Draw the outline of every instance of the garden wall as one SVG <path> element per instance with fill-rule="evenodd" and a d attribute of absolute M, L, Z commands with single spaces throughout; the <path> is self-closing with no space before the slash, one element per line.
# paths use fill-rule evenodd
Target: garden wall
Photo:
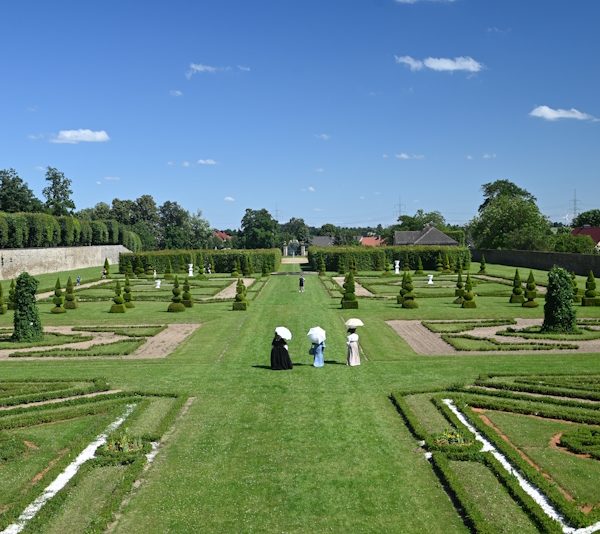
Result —
<path fill-rule="evenodd" d="M 503 250 L 487 250 L 482 249 L 471 251 L 472 258 L 473 262 L 480 262 L 482 253 L 485 257 L 486 263 L 500 264 L 517 267 L 532 268 L 547 270 L 551 269 L 555 265 L 562 267 L 579 275 L 587 275 L 591 269 L 597 277 L 600 275 L 600 255 L 581 254 L 573 253 L 541 252 L 535 251 Z"/>
<path fill-rule="evenodd" d="M 10 249 L 0 249 L 0 279 L 9 279 L 14 278 L 24 271 L 32 275 L 41 274 L 51 272 L 70 270 L 87 267 L 102 266 L 107 257 L 111 265 L 118 264 L 120 253 L 130 251 L 122 245 L 100 245 L 98 246 L 62 247 L 50 248 Z"/>

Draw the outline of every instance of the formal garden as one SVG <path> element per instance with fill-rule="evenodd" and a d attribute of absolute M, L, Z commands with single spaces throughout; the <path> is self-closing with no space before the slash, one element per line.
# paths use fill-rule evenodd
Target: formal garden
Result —
<path fill-rule="evenodd" d="M 471 262 L 462 249 L 452 258 L 430 251 L 375 253 L 367 260 L 352 251 L 331 256 L 317 249 L 306 264 L 282 262 L 278 251 L 239 252 L 175 251 L 122 255 L 120 264 L 36 276 L 37 315 L 20 315 L 22 281 L 2 280 L 0 334 L 0 532 L 134 532 L 327 531 L 382 532 L 592 532 L 600 529 L 600 415 L 600 313 L 592 277 Z M 272 372 L 268 363 L 274 328 L 282 324 L 294 333 L 288 347 L 295 368 L 288 372 Z M 366 325 L 359 329 L 362 365 L 346 367 L 346 319 L 358 316 Z M 306 331 L 317 324 L 327 331 L 324 368 L 313 368 Z M 556 325 L 544 315 L 546 304 L 561 321 Z M 298 292 L 299 273 L 305 273 L 305 293 Z M 17 322 L 26 334 L 16 341 Z"/>

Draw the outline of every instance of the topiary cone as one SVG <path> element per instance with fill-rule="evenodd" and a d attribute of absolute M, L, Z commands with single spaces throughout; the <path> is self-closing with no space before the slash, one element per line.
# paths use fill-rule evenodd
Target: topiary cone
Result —
<path fill-rule="evenodd" d="M 522 283 L 520 277 L 518 269 L 516 269 L 513 281 L 513 287 L 511 296 L 509 302 L 512 303 L 523 303 L 525 299 L 523 295 Z"/>
<path fill-rule="evenodd" d="M 131 288 L 130 281 L 128 276 L 126 276 L 125 281 L 123 292 L 124 292 L 123 296 L 125 308 L 135 308 L 135 305 L 133 301 L 134 300 L 133 296 L 131 292 Z"/>
<path fill-rule="evenodd" d="M 185 311 L 185 306 L 182 302 L 181 294 L 181 290 L 179 287 L 178 277 L 176 275 L 175 277 L 172 291 L 173 295 L 171 303 L 168 307 L 168 312 L 181 312 Z"/>
<path fill-rule="evenodd" d="M 528 301 L 524 302 L 521 306 L 531 308 L 538 307 L 539 303 L 534 300 L 537 298 L 537 288 L 535 280 L 532 271 L 530 270 L 529 276 L 527 281 L 525 295 Z"/>
<path fill-rule="evenodd" d="M 469 273 L 467 273 L 467 277 L 465 286 L 465 290 L 463 296 L 462 308 L 476 308 L 477 306 L 474 297 L 472 282 Z"/>
<path fill-rule="evenodd" d="M 74 292 L 74 286 L 71 277 L 69 276 L 66 286 L 66 290 L 64 306 L 65 309 L 76 309 L 78 306 L 77 298 Z"/>
<path fill-rule="evenodd" d="M 121 294 L 122 292 L 121 286 L 119 281 L 117 280 L 115 288 L 115 295 L 113 298 L 113 304 L 110 309 L 108 313 L 125 313 L 126 309 L 124 304 L 124 300 Z"/>
<path fill-rule="evenodd" d="M 63 306 L 64 299 L 60 281 L 57 277 L 56 285 L 55 283 L 55 288 L 53 300 L 55 307 L 50 310 L 52 314 L 61 314 L 67 312 Z"/>

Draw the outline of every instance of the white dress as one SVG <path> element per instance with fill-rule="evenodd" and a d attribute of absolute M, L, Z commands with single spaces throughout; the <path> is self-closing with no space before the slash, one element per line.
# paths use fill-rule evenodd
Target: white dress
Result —
<path fill-rule="evenodd" d="M 347 365 L 352 366 L 356 366 L 360 365 L 359 345 L 358 344 L 359 337 L 355 332 L 347 336 Z"/>

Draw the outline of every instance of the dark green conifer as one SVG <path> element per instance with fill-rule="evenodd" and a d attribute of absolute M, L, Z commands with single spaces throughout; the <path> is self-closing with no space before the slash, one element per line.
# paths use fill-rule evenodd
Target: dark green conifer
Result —
<path fill-rule="evenodd" d="M 193 307 L 193 300 L 191 295 L 190 288 L 189 279 L 186 278 L 183 285 L 183 290 L 182 301 L 185 307 L 189 308 Z"/>
<path fill-rule="evenodd" d="M 535 280 L 531 269 L 529 275 L 526 285 L 526 289 L 525 294 L 527 301 L 522 304 L 523 307 L 533 308 L 534 307 L 538 307 L 539 303 L 535 300 L 537 297 L 537 288 Z"/>
<path fill-rule="evenodd" d="M 586 282 L 586 288 L 584 297 L 582 299 L 582 306 L 600 306 L 600 299 L 596 290 L 596 284 L 594 274 L 590 269 Z"/>
<path fill-rule="evenodd" d="M 512 303 L 523 303 L 525 299 L 524 298 L 522 284 L 519 273 L 518 269 L 516 269 L 513 281 L 513 287 L 511 296 L 509 302 Z"/>
<path fill-rule="evenodd" d="M 345 281 L 343 285 L 344 289 L 344 293 L 341 302 L 341 309 L 358 309 L 358 301 L 356 300 L 355 289 L 354 274 L 351 269 L 346 276 Z"/>
<path fill-rule="evenodd" d="M 66 288 L 64 307 L 66 309 L 76 309 L 78 306 L 77 298 L 74 291 L 74 285 L 70 276 L 69 276 L 67 281 Z"/>
<path fill-rule="evenodd" d="M 126 276 L 123 290 L 123 294 L 124 304 L 126 308 L 135 308 L 134 299 L 131 290 L 130 280 L 128 276 Z"/>
<path fill-rule="evenodd" d="M 554 267 L 549 271 L 548 278 L 548 284 L 544 308 L 544 319 L 541 330 L 542 332 L 557 333 L 575 333 L 579 330 L 577 328 L 575 311 L 573 308 L 572 297 L 573 293 L 571 277 L 567 271 L 560 267 Z"/>
<path fill-rule="evenodd" d="M 486 262 L 485 257 L 482 253 L 480 264 L 480 268 L 478 274 L 487 274 L 486 271 Z"/>
<path fill-rule="evenodd" d="M 115 295 L 112 300 L 113 300 L 113 304 L 110 309 L 108 313 L 125 313 L 126 309 L 124 303 L 124 299 L 122 295 L 122 291 L 121 286 L 118 279 L 115 286 Z"/>
<path fill-rule="evenodd" d="M 5 314 L 7 310 L 7 306 L 4 301 L 2 285 L 0 282 L 0 314 Z"/>
<path fill-rule="evenodd" d="M 57 279 L 54 292 L 53 302 L 55 306 L 50 311 L 55 314 L 61 314 L 66 312 L 65 308 L 63 307 L 64 299 L 59 277 Z"/>
<path fill-rule="evenodd" d="M 475 295 L 474 295 L 472 282 L 470 277 L 470 273 L 467 273 L 467 277 L 465 285 L 465 290 L 463 296 L 462 308 L 475 308 L 477 307 L 476 303 L 474 299 Z"/>
<path fill-rule="evenodd" d="M 15 280 L 13 279 L 12 278 L 9 288 L 7 307 L 10 311 L 15 309 Z"/>
<path fill-rule="evenodd" d="M 42 340 L 44 336 L 36 300 L 36 292 L 39 281 L 25 272 L 17 277 L 14 288 L 14 304 L 13 333 L 10 340 L 18 342 L 26 341 L 30 342 Z"/>
<path fill-rule="evenodd" d="M 415 272 L 415 275 L 423 275 L 424 273 L 422 260 L 420 256 L 421 255 L 417 256 L 417 268 Z"/>
<path fill-rule="evenodd" d="M 173 296 L 170 304 L 167 311 L 172 312 L 181 312 L 185 311 L 185 305 L 182 303 L 181 290 L 179 287 L 179 283 L 177 275 L 175 275 L 172 292 Z"/>
<path fill-rule="evenodd" d="M 167 264 L 165 269 L 164 278 L 167 279 L 172 279 L 173 277 L 173 270 L 171 260 L 169 257 L 167 260 Z"/>

